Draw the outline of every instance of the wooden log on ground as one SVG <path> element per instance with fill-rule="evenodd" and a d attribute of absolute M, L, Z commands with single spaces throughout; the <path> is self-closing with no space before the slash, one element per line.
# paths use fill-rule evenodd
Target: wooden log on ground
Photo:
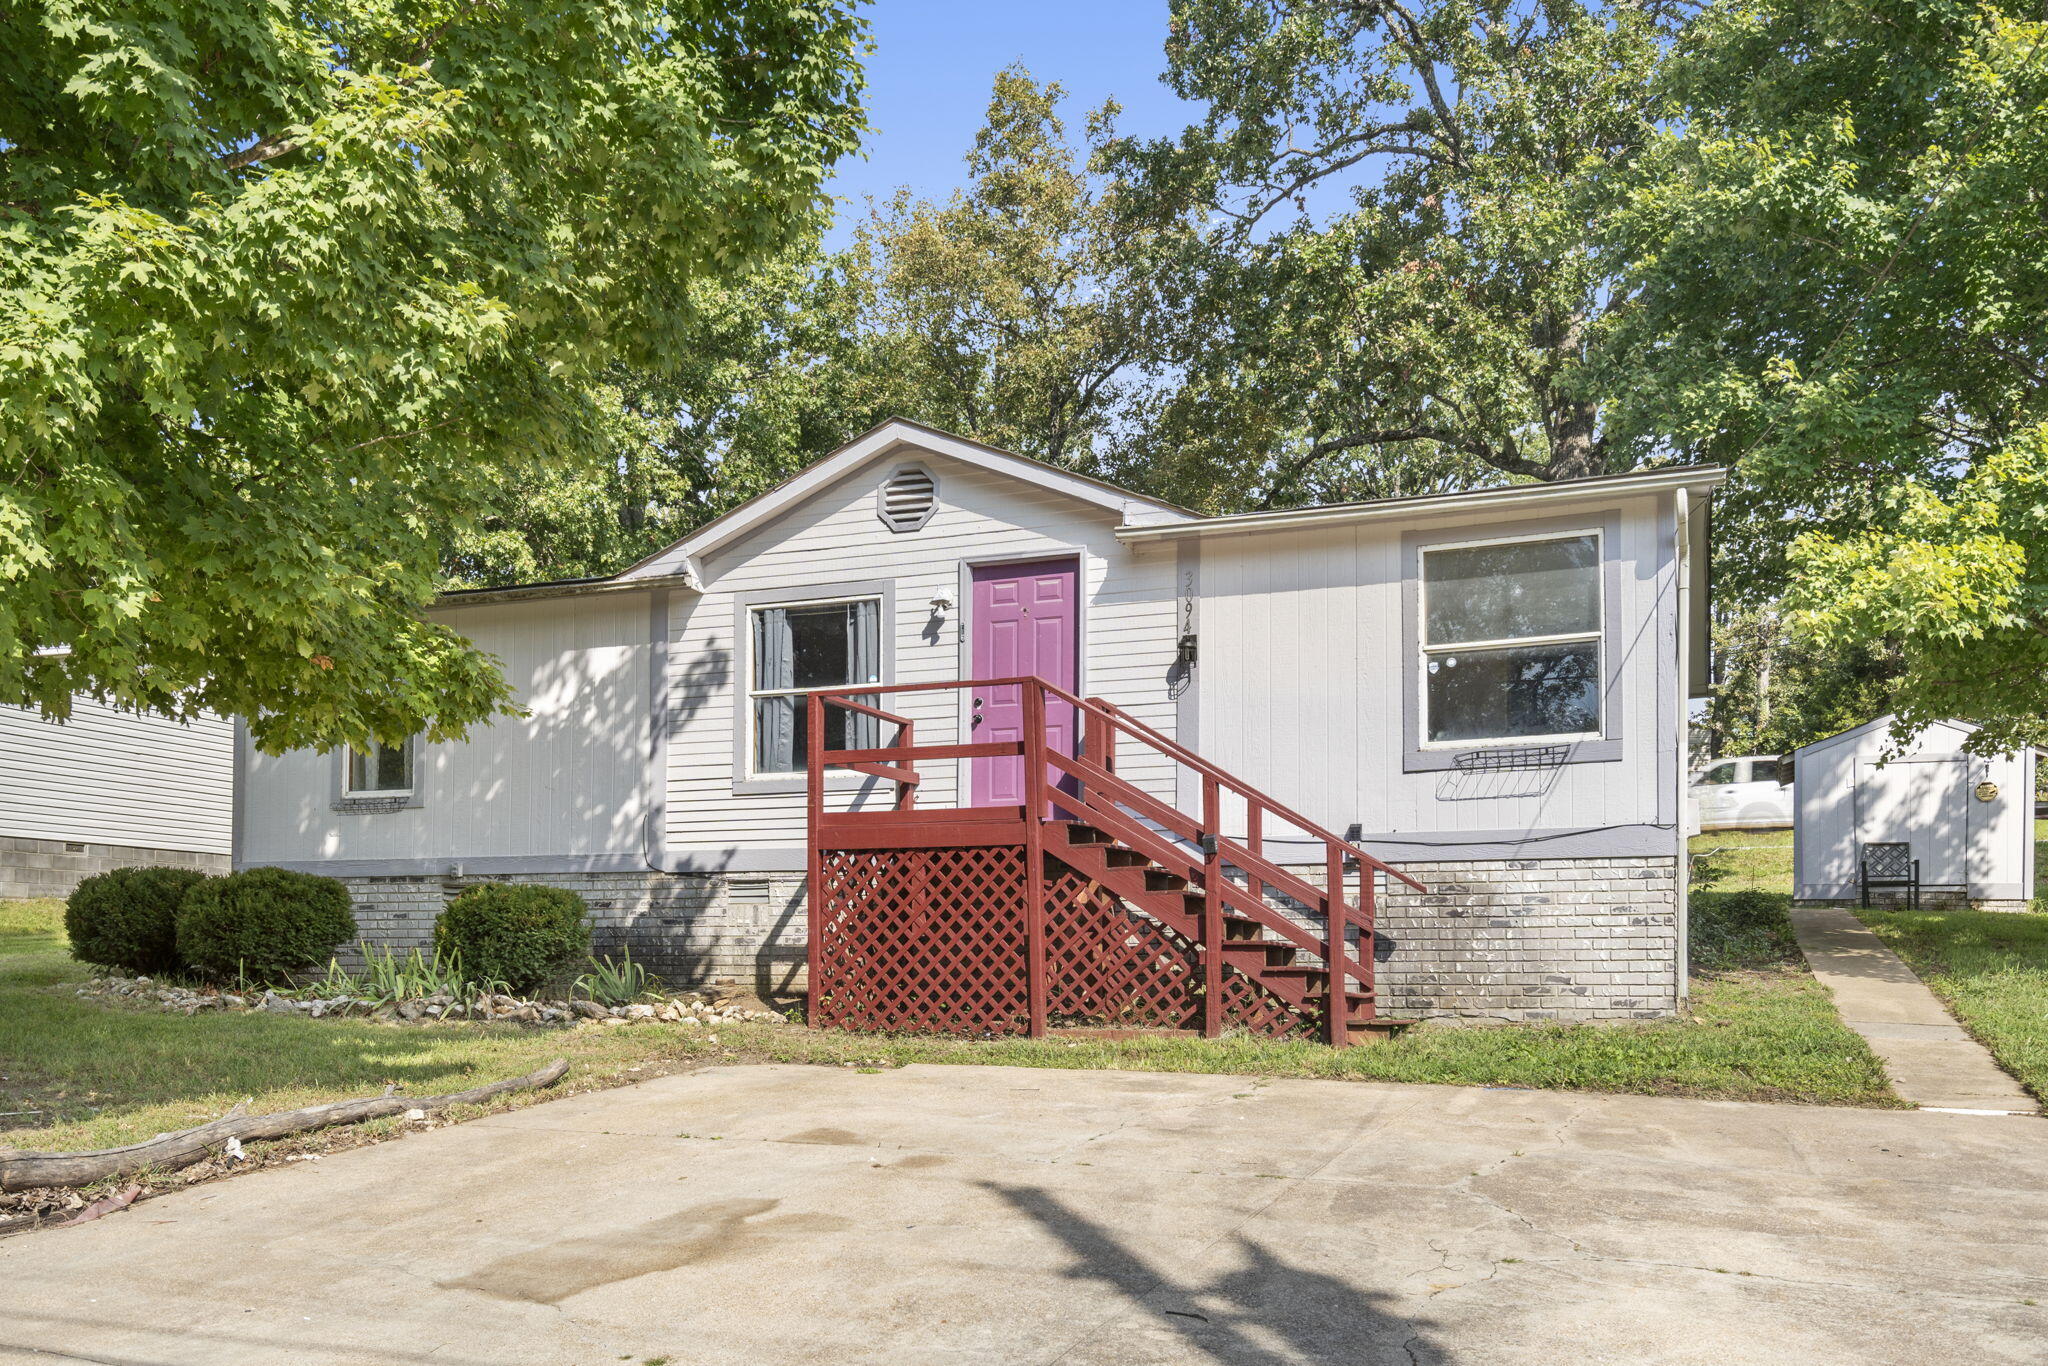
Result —
<path fill-rule="evenodd" d="M 246 1100 L 218 1120 L 123 1147 L 74 1153 L 43 1153 L 0 1148 L 0 1192 L 85 1185 L 103 1179 L 150 1170 L 176 1170 L 199 1162 L 231 1140 L 272 1139 L 330 1126 L 392 1116 L 414 1109 L 432 1112 L 456 1105 L 477 1104 L 507 1092 L 549 1086 L 566 1074 L 567 1059 L 558 1059 L 531 1074 L 445 1095 L 417 1098 L 396 1095 L 388 1090 L 383 1096 L 333 1102 L 263 1115 L 246 1115 Z"/>

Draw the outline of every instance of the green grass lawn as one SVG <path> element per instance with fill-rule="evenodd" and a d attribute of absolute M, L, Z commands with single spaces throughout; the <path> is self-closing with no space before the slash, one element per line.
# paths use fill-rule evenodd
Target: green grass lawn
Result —
<path fill-rule="evenodd" d="M 1948 910 L 1860 911 L 1855 912 L 1923 979 L 1965 1027 L 2034 1095 L 2048 1101 L 2048 914 Z M 1725 870 L 1715 889 L 1790 891 L 1792 874 L 1790 831 L 1703 833 L 1692 841 L 1694 852 L 1711 851 L 1712 866 Z M 2048 868 L 2048 821 L 2036 821 L 2037 907 L 2047 906 Z"/>
<path fill-rule="evenodd" d="M 1789 829 L 1761 831 L 1714 831 L 1693 836 L 1689 844 L 1698 866 L 1701 859 L 1722 874 L 1710 884 L 1715 891 L 1757 890 L 1790 894 L 1792 890 L 1792 833 Z"/>
<path fill-rule="evenodd" d="M 567 1030 L 464 1023 L 418 1027 L 258 1013 L 185 1016 L 105 1007 L 79 999 L 66 987 L 88 973 L 65 954 L 57 902 L 0 904 L 0 1110 L 39 1112 L 0 1119 L 0 1143 L 45 1150 L 117 1145 L 213 1118 L 247 1095 L 258 1112 L 376 1092 L 393 1081 L 415 1096 L 450 1091 L 530 1071 L 557 1055 L 571 1060 L 571 1084 L 585 1089 L 712 1062 L 778 1062 L 886 1066 L 917 1062 L 1154 1070 L 1556 1088 L 1866 1105 L 1896 1104 L 1864 1043 L 1840 1024 L 1826 995 L 1772 936 L 1738 916 L 1722 928 L 1711 896 L 1697 910 L 1707 942 L 1723 943 L 1719 970 L 1697 974 L 1688 1017 L 1637 1025 L 1419 1029 L 1387 1045 L 1343 1050 L 1241 1037 L 1210 1041 L 1181 1037 L 976 1041 L 865 1036 L 759 1024 L 708 1028 L 661 1024 Z"/>
<path fill-rule="evenodd" d="M 1924 910 L 1910 911 L 1863 911 L 1858 914 L 1926 982 L 1963 1024 L 2036 1097 L 2048 1101 L 2048 914 Z"/>

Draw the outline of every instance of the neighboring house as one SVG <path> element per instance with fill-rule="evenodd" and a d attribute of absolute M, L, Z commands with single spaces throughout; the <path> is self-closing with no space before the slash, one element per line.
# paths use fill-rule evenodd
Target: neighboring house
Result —
<path fill-rule="evenodd" d="M 1692 795 L 1697 811 L 1700 830 L 1784 828 L 1793 824 L 1794 788 L 1788 777 L 1781 778 L 1779 756 L 1756 755 L 1719 759 L 1692 779 Z"/>
<path fill-rule="evenodd" d="M 1697 468 L 1213 519 L 900 419 L 887 423 L 646 561 L 608 579 L 446 595 L 432 615 L 498 657 L 529 715 L 476 730 L 469 741 L 345 755 L 242 753 L 237 865 L 277 864 L 346 878 L 367 934 L 394 944 L 421 943 L 450 890 L 473 878 L 508 877 L 570 886 L 592 900 L 601 946 L 622 942 L 670 977 L 738 979 L 765 992 L 790 987 L 804 967 L 806 691 L 825 687 L 1035 675 L 1108 702 L 1429 884 L 1382 901 L 1380 990 L 1387 1013 L 1586 1019 L 1668 1014 L 1684 994 L 1685 697 L 1704 688 L 1706 497 L 1722 474 Z M 1015 720 L 938 693 L 902 695 L 923 744 L 992 733 Z M 998 762 L 967 756 L 926 775 L 919 809 L 1003 801 Z M 1117 774 L 1182 810 L 1199 800 L 1188 771 L 1133 755 Z M 881 802 L 874 780 L 837 774 L 833 802 Z M 875 744 L 866 722 L 838 720 L 830 746 Z M 1269 857 L 1307 864 L 1323 853 L 1272 841 Z"/>
<path fill-rule="evenodd" d="M 1978 727 L 1959 720 L 1928 725 L 1897 753 L 1889 735 L 1894 718 L 1890 714 L 1794 751 L 1797 809 L 1794 831 L 1795 897 L 1803 901 L 1851 902 L 1860 899 L 1862 860 L 1904 861 L 1908 876 L 1913 863 L 1932 899 L 1965 899 L 1986 909 L 2023 910 L 2030 906 L 2034 881 L 2033 795 L 2035 755 L 2031 748 L 2000 756 L 1969 755 L 1961 746 Z M 1882 900 L 1895 900 L 1901 893 L 1886 888 Z"/>
<path fill-rule="evenodd" d="M 231 851 L 231 796 L 234 773 L 232 727 L 226 720 L 206 715 L 188 724 L 153 715 L 139 715 L 79 696 L 69 720 L 59 724 L 20 708 L 0 707 L 0 897 L 66 897 L 83 877 L 123 866 L 172 865 L 225 873 Z"/>

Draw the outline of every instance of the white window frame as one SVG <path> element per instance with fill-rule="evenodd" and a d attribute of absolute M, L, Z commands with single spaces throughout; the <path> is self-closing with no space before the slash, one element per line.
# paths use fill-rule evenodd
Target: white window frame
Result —
<path fill-rule="evenodd" d="M 1514 534 L 1421 545 L 1416 564 L 1417 590 L 1416 641 L 1418 655 L 1416 707 L 1420 723 L 1417 740 L 1421 749 L 1441 751 L 1487 747 L 1528 746 L 1602 739 L 1607 723 L 1609 652 L 1606 646 L 1607 605 L 1605 588 L 1606 536 L 1599 525 L 1551 532 Z M 1428 641 L 1429 595 L 1428 557 L 1435 552 L 1487 546 L 1533 544 L 1549 541 L 1588 539 L 1594 539 L 1596 556 L 1593 566 L 1597 617 L 1590 630 L 1550 635 L 1467 641 L 1432 646 Z M 1595 644 L 1598 672 L 1594 725 L 1590 730 L 1551 734 L 1430 740 L 1429 665 L 1433 655 L 1498 648 L 1587 643 Z"/>
<path fill-rule="evenodd" d="M 861 602 L 875 602 L 879 645 L 885 640 L 890 627 L 885 596 L 876 592 L 847 595 L 753 603 L 745 607 L 748 630 L 745 637 L 746 670 L 743 703 L 745 709 L 744 730 L 745 774 L 747 780 L 801 778 L 807 776 L 806 770 L 763 770 L 756 767 L 758 749 L 755 699 L 784 696 L 804 696 L 818 692 L 838 691 L 873 684 L 878 692 L 883 688 L 883 679 L 806 687 L 756 689 L 753 620 L 762 611 L 850 605 Z M 886 673 L 888 660 L 886 648 L 878 648 L 877 674 Z"/>
<path fill-rule="evenodd" d="M 355 758 L 360 754 L 368 759 L 370 753 L 354 745 L 345 746 L 342 765 L 342 797 L 347 800 L 408 798 L 414 795 L 418 784 L 417 769 L 418 757 L 417 744 L 419 737 L 413 734 L 401 742 L 406 754 L 404 766 L 407 776 L 407 784 L 402 788 L 355 788 L 351 781 Z M 379 742 L 377 748 L 387 748 Z"/>

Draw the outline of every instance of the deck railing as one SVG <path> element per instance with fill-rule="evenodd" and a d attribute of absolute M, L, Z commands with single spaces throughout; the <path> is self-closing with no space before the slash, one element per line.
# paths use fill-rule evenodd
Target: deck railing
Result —
<path fill-rule="evenodd" d="M 1025 850 L 1027 942 L 1033 1034 L 1044 1028 L 1043 853 L 1047 822 L 1072 821 L 1096 827 L 1202 891 L 1200 946 L 1205 1034 L 1222 1032 L 1224 917 L 1233 911 L 1322 958 L 1328 972 L 1329 1042 L 1343 1043 L 1349 982 L 1373 992 L 1376 877 L 1383 875 L 1422 891 L 1422 884 L 1223 769 L 1103 698 L 1084 699 L 1041 678 L 1013 678 L 874 685 L 809 693 L 806 820 L 811 859 L 812 981 L 817 981 L 818 850 L 864 826 L 870 848 L 893 837 L 928 845 L 987 822 L 918 805 L 923 763 L 1017 757 L 1023 761 L 1023 806 L 1016 816 Z M 933 692 L 989 691 L 1022 688 L 1022 738 L 1011 742 L 919 744 L 915 719 L 858 699 Z M 1117 774 L 1119 761 L 1137 750 L 1174 770 L 1187 769 L 1198 779 L 1200 812 L 1188 814 Z M 876 823 L 877 812 L 826 810 L 826 773 L 836 770 L 855 772 L 895 784 L 892 817 Z M 827 709 L 837 707 L 897 727 L 887 745 L 852 749 L 825 749 Z M 1319 886 L 1269 858 L 1270 821 L 1292 829 L 1290 841 L 1317 844 L 1325 882 Z M 1046 712 L 1053 700 L 1074 708 L 1079 740 L 1072 755 L 1047 743 Z M 1325 931 L 1319 939 L 1266 901 L 1273 892 L 1321 915 Z M 1245 815 L 1242 840 L 1224 829 L 1226 800 L 1242 805 Z M 1357 928 L 1362 954 L 1353 956 L 1348 935 Z"/>

